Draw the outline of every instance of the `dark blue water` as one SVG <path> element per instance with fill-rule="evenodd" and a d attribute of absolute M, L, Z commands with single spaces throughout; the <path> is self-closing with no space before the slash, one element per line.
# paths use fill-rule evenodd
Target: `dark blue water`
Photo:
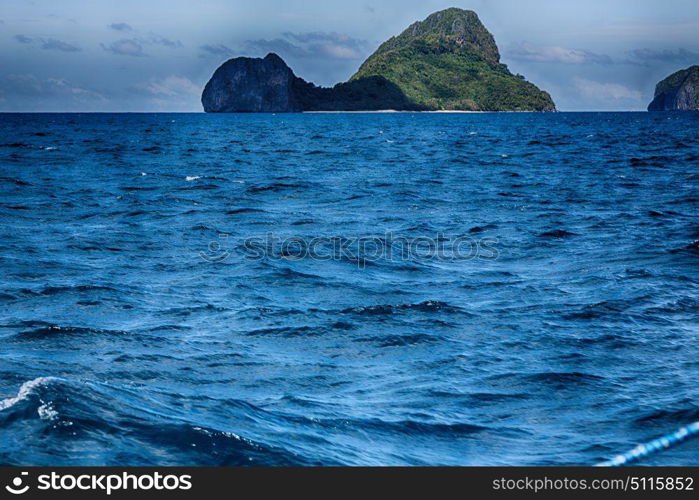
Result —
<path fill-rule="evenodd" d="M 699 419 L 699 114 L 383 114 L 246 116 L 168 115 L 0 115 L 0 464 L 358 465 L 591 464 Z M 312 240 L 326 257 L 334 242 L 371 237 L 377 245 L 406 248 L 418 240 L 424 250 L 390 257 L 357 247 L 327 260 L 296 252 Z M 649 459 L 645 464 L 699 464 L 697 440 Z M 429 248 L 460 239 L 475 248 L 473 255 L 432 255 Z"/>

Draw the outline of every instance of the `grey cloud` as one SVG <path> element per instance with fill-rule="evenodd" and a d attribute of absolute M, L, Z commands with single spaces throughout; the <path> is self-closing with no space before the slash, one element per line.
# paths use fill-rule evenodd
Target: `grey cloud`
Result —
<path fill-rule="evenodd" d="M 365 55 L 369 47 L 369 43 L 364 40 L 351 37 L 347 35 L 334 32 L 323 32 L 291 33 L 288 32 L 283 35 L 288 39 L 293 40 L 302 44 L 307 44 L 306 49 L 312 53 L 324 55 L 329 58 L 338 59 L 360 59 Z"/>
<path fill-rule="evenodd" d="M 285 32 L 284 37 L 304 43 L 313 42 L 330 42 L 348 44 L 357 44 L 362 42 L 346 35 L 333 32 L 329 33 L 325 32 L 313 32 L 299 33 Z"/>
<path fill-rule="evenodd" d="M 200 50 L 208 54 L 223 57 L 228 57 L 233 55 L 234 51 L 228 47 L 222 44 L 208 44 L 200 46 Z"/>
<path fill-rule="evenodd" d="M 67 80 L 62 78 L 53 78 L 41 79 L 32 74 L 11 74 L 0 79 L 0 94 L 7 96 L 23 96 L 42 99 L 46 99 L 58 97 L 70 100 L 75 103 L 98 102 L 105 102 L 107 99 L 100 93 L 74 84 Z"/>
<path fill-rule="evenodd" d="M 101 44 L 103 49 L 116 55 L 123 55 L 139 57 L 146 55 L 144 51 L 144 46 L 160 45 L 165 47 L 174 49 L 183 47 L 182 41 L 176 40 L 171 40 L 160 35 L 151 32 L 146 35 L 141 35 L 136 32 L 132 38 L 118 40 L 108 44 Z M 128 31 L 134 30 L 128 24 Z M 123 29 L 118 29 L 118 31 L 126 31 Z M 109 25 L 115 30 L 114 25 Z"/>
<path fill-rule="evenodd" d="M 193 82 L 188 78 L 180 75 L 170 75 L 163 78 L 152 78 L 146 82 L 141 83 L 130 87 L 130 90 L 139 93 L 164 98 L 191 95 L 199 96 L 201 93 L 201 87 Z"/>
<path fill-rule="evenodd" d="M 309 55 L 302 47 L 292 44 L 288 40 L 280 39 L 267 40 L 262 39 L 258 40 L 250 40 L 245 42 L 245 51 L 271 52 L 277 53 L 284 57 L 305 57 Z"/>
<path fill-rule="evenodd" d="M 33 43 L 34 39 L 31 37 L 25 35 L 19 34 L 18 34 L 14 36 L 15 40 L 20 43 L 27 44 Z"/>
<path fill-rule="evenodd" d="M 102 44 L 101 45 L 104 50 L 113 54 L 118 55 L 137 57 L 141 57 L 145 55 L 143 51 L 143 47 L 139 41 L 135 39 L 121 39 L 108 45 Z"/>
<path fill-rule="evenodd" d="M 77 52 L 83 50 L 78 47 L 66 42 L 52 38 L 47 39 L 42 39 L 41 44 L 41 48 L 45 50 L 57 50 L 65 52 Z"/>
<path fill-rule="evenodd" d="M 648 62 L 653 61 L 670 62 L 691 63 L 695 63 L 699 62 L 699 53 L 684 48 L 680 48 L 675 51 L 671 50 L 657 50 L 646 48 L 641 49 L 637 49 L 630 52 L 631 56 L 639 61 Z"/>
<path fill-rule="evenodd" d="M 334 60 L 354 60 L 361 59 L 366 55 L 369 45 L 367 41 L 351 37 L 347 35 L 336 33 L 318 32 L 296 33 L 286 32 L 283 37 L 271 40 L 251 40 L 245 43 L 247 49 L 256 49 L 260 51 L 276 52 L 283 56 L 292 57 L 299 57 L 318 58 Z"/>
<path fill-rule="evenodd" d="M 109 25 L 109 29 L 110 28 L 117 31 L 131 31 L 133 30 L 132 26 L 126 23 L 120 22 L 122 23 L 113 23 Z"/>
<path fill-rule="evenodd" d="M 509 46 L 505 53 L 507 57 L 516 60 L 531 62 L 574 64 L 610 64 L 614 61 L 607 55 L 597 54 L 586 50 L 578 49 L 573 49 L 556 46 L 537 46 L 528 42 L 520 42 Z"/>
<path fill-rule="evenodd" d="M 146 41 L 142 40 L 143 43 L 149 43 L 162 45 L 169 48 L 179 48 L 184 47 L 180 40 L 174 40 L 174 41 L 153 33 L 151 33 Z"/>
<path fill-rule="evenodd" d="M 78 52 L 82 50 L 81 48 L 67 42 L 53 38 L 30 37 L 22 34 L 14 35 L 14 39 L 18 42 L 24 44 L 30 44 L 39 43 L 41 48 L 44 50 L 56 50 L 66 52 Z"/>

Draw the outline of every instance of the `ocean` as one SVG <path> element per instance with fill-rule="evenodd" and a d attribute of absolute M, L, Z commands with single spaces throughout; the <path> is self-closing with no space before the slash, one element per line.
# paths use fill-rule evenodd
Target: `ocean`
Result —
<path fill-rule="evenodd" d="M 395 114 L 206 115 L 202 114 L 1 114 L 0 123 L 0 460 L 3 465 L 591 465 L 699 419 L 699 113 Z M 641 465 L 699 465 L 699 442 L 695 440 L 648 458 Z"/>

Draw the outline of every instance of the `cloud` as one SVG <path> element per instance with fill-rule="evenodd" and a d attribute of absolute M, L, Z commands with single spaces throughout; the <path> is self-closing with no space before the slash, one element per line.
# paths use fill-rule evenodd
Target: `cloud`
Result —
<path fill-rule="evenodd" d="M 110 28 L 116 31 L 128 32 L 133 30 L 132 26 L 126 23 L 120 22 L 122 23 L 113 23 L 109 25 L 109 29 Z"/>
<path fill-rule="evenodd" d="M 25 44 L 30 44 L 34 42 L 34 38 L 25 35 L 19 34 L 18 34 L 14 36 L 14 38 L 17 42 Z"/>
<path fill-rule="evenodd" d="M 172 40 L 152 32 L 144 35 L 137 32 L 130 38 L 117 40 L 109 44 L 101 44 L 103 49 L 116 55 L 124 55 L 138 57 L 145 56 L 144 46 L 160 45 L 168 48 L 175 49 L 183 47 L 182 41 L 176 40 Z M 110 24 L 110 28 L 120 31 L 135 31 L 131 26 L 125 23 Z"/>
<path fill-rule="evenodd" d="M 521 42 L 510 45 L 506 53 L 507 57 L 516 60 L 532 62 L 557 63 L 568 64 L 610 64 L 614 61 L 607 55 L 597 54 L 586 50 L 576 49 L 572 49 L 556 46 L 537 46 L 528 42 Z"/>
<path fill-rule="evenodd" d="M 287 33 L 283 34 L 287 38 L 303 44 L 308 44 L 306 48 L 308 51 L 323 54 L 329 58 L 340 59 L 361 59 L 365 54 L 369 44 L 364 40 L 356 39 L 347 35 L 341 34 L 334 32 L 329 33 L 323 32 L 310 32 L 301 34 Z"/>
<path fill-rule="evenodd" d="M 65 52 L 77 52 L 82 50 L 80 48 L 69 43 L 53 38 L 47 39 L 42 39 L 41 44 L 41 48 L 45 50 L 57 50 Z"/>
<path fill-rule="evenodd" d="M 167 77 L 158 79 L 152 79 L 145 83 L 140 84 L 136 86 L 137 90 L 144 92 L 153 96 L 173 97 L 183 95 L 199 95 L 201 92 L 201 88 L 186 77 L 171 75 Z"/>
<path fill-rule="evenodd" d="M 104 50 L 116 55 L 139 57 L 145 56 L 143 51 L 143 47 L 139 41 L 135 39 L 122 39 L 109 44 L 111 45 L 100 44 Z"/>
<path fill-rule="evenodd" d="M 301 47 L 293 44 L 286 40 L 279 38 L 278 39 L 268 40 L 263 39 L 257 40 L 250 40 L 246 41 L 244 51 L 248 51 L 257 52 L 261 54 L 271 52 L 277 53 L 283 57 L 296 57 L 303 58 L 308 57 L 309 54 Z"/>
<path fill-rule="evenodd" d="M 367 53 L 369 46 L 367 41 L 334 32 L 318 32 L 296 33 L 287 32 L 280 38 L 269 40 L 250 40 L 245 43 L 245 48 L 249 50 L 255 50 L 259 52 L 273 52 L 278 53 L 283 57 L 316 58 L 334 60 L 362 60 Z"/>
<path fill-rule="evenodd" d="M 222 44 L 207 44 L 199 47 L 202 51 L 210 55 L 218 56 L 223 57 L 229 57 L 233 55 L 234 51 L 228 47 Z"/>
<path fill-rule="evenodd" d="M 642 92 L 638 90 L 634 90 L 620 84 L 614 83 L 603 83 L 581 78 L 575 78 L 573 83 L 582 96 L 594 101 L 620 100 L 625 99 L 639 101 L 642 99 Z"/>
<path fill-rule="evenodd" d="M 53 78 L 41 79 L 32 74 L 11 74 L 0 79 L 0 95 L 12 97 L 21 96 L 39 100 L 46 99 L 55 101 L 70 102 L 76 104 L 104 103 L 108 100 L 100 93 L 74 84 L 63 78 Z"/>
<path fill-rule="evenodd" d="M 162 45 L 169 48 L 179 48 L 183 47 L 182 41 L 177 40 L 171 40 L 151 32 L 146 40 L 140 40 L 144 43 L 157 44 Z"/>
<path fill-rule="evenodd" d="M 652 62 L 657 61 L 664 62 L 695 63 L 699 62 L 699 53 L 684 48 L 680 48 L 675 51 L 673 50 L 658 50 L 647 48 L 632 50 L 629 54 L 634 58 L 643 62 Z"/>
<path fill-rule="evenodd" d="M 14 38 L 18 43 L 27 44 L 33 44 L 37 43 L 40 44 L 40 48 L 44 50 L 56 50 L 64 52 L 78 52 L 82 50 L 81 48 L 67 42 L 53 38 L 32 37 L 20 34 L 14 36 Z"/>

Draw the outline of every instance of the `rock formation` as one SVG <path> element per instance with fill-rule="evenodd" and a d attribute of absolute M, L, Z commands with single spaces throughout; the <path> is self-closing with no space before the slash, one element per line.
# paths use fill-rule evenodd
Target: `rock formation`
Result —
<path fill-rule="evenodd" d="M 205 111 L 221 113 L 248 112 L 265 113 L 302 111 L 301 106 L 295 101 L 293 89 L 296 78 L 293 72 L 277 54 L 269 54 L 264 59 L 242 58 L 231 59 L 218 68 L 204 90 L 202 97 L 202 103 Z"/>
<path fill-rule="evenodd" d="M 693 110 L 699 110 L 699 66 L 696 65 L 691 67 L 677 72 L 658 83 L 655 93 L 655 97 L 648 107 L 648 111 L 673 111 L 680 110 L 684 111 Z"/>
<path fill-rule="evenodd" d="M 229 60 L 216 71 L 203 92 L 202 103 L 206 112 L 289 112 L 308 111 L 399 110 L 541 111 L 555 111 L 555 106 L 549 94 L 539 89 L 519 75 L 513 75 L 501 61 L 494 38 L 482 24 L 475 12 L 451 8 L 433 14 L 423 21 L 414 23 L 401 34 L 386 41 L 362 65 L 350 81 L 331 88 L 318 87 L 296 76 L 278 55 L 270 54 L 263 59 L 239 58 Z"/>

